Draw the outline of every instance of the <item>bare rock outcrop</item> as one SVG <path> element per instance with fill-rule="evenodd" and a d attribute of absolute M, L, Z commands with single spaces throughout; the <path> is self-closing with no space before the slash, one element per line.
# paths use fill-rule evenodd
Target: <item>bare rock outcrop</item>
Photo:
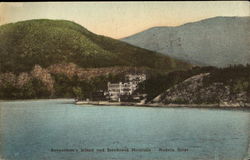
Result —
<path fill-rule="evenodd" d="M 9 84 L 14 85 L 16 84 L 17 79 L 15 74 L 11 72 L 6 72 L 8 73 L 4 73 L 0 75 L 0 86 L 5 86 Z"/>
<path fill-rule="evenodd" d="M 96 77 L 111 74 L 118 74 L 132 72 L 130 71 L 143 72 L 145 69 L 143 67 L 139 67 L 135 68 L 126 66 L 105 67 L 97 68 L 81 68 L 77 66 L 77 65 L 73 63 L 68 63 L 70 64 L 54 64 L 47 68 L 47 71 L 52 74 L 63 74 L 67 76 L 69 78 L 73 78 L 71 77 L 75 76 L 79 77 L 82 80 L 90 79 Z"/>
<path fill-rule="evenodd" d="M 16 83 L 18 84 L 16 84 L 19 88 L 23 86 L 28 83 L 31 79 L 31 77 L 28 73 L 24 72 L 20 73 L 17 77 L 17 82 Z"/>
<path fill-rule="evenodd" d="M 53 79 L 51 76 L 51 74 L 46 70 L 48 69 L 43 69 L 41 66 L 37 65 L 36 64 L 31 72 L 32 77 L 36 78 L 40 80 L 46 85 L 48 90 L 51 91 L 53 91 L 54 80 Z"/>

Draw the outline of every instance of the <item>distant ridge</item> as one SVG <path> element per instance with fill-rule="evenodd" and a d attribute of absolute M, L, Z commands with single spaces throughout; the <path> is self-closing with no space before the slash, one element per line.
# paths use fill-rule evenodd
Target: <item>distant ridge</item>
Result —
<path fill-rule="evenodd" d="M 200 65 L 208 65 L 220 67 L 225 67 L 234 64 L 246 64 L 250 62 L 250 17 L 216 17 L 188 23 L 179 26 L 173 27 L 167 27 L 162 26 L 158 27 L 153 27 L 147 30 L 138 33 L 128 37 L 121 39 L 121 40 L 130 44 L 171 56 L 171 57 L 180 59 L 193 64 Z"/>

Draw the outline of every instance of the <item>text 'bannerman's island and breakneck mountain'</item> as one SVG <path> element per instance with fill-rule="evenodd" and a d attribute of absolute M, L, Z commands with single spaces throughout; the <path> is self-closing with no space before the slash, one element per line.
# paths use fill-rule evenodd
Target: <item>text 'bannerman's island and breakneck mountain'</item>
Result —
<path fill-rule="evenodd" d="M 45 98 L 76 98 L 85 103 L 90 101 L 96 104 L 114 102 L 156 106 L 165 105 L 175 105 L 224 106 L 247 107 L 250 101 L 250 68 L 248 64 L 250 60 L 249 35 L 250 17 L 216 17 L 175 27 L 155 27 L 126 38 L 119 40 L 94 34 L 78 24 L 70 21 L 41 19 L 24 21 L 0 26 L 0 99 L 22 99 Z"/>

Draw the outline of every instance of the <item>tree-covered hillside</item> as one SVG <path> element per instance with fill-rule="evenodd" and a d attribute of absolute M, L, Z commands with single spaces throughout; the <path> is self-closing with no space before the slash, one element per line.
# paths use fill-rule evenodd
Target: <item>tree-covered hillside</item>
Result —
<path fill-rule="evenodd" d="M 30 71 L 36 64 L 44 67 L 48 67 L 51 65 L 61 63 L 73 63 L 84 68 L 118 66 L 143 66 L 164 71 L 169 71 L 189 68 L 191 65 L 168 57 L 160 54 L 133 46 L 120 41 L 92 33 L 83 27 L 71 21 L 59 20 L 53 20 L 42 19 L 38 20 L 31 20 L 8 24 L 0 26 L 0 72 L 12 72 L 17 73 Z"/>
<path fill-rule="evenodd" d="M 153 102 L 162 103 L 194 103 L 198 104 L 203 103 L 209 104 L 210 103 L 219 103 L 221 102 L 230 104 L 231 103 L 243 103 L 250 102 L 250 65 L 242 66 L 244 65 L 234 65 L 226 68 L 206 67 L 196 67 L 192 69 L 185 71 L 177 71 L 165 74 L 156 74 L 145 81 L 141 83 L 137 93 L 142 93 L 147 94 L 147 101 L 150 102 L 158 96 L 160 98 Z"/>

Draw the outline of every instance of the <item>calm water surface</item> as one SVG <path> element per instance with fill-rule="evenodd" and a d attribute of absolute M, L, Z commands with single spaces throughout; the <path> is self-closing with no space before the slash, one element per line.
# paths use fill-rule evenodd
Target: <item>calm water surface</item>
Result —
<path fill-rule="evenodd" d="M 113 160 L 159 160 L 241 160 L 247 153 L 248 144 L 250 112 L 246 111 L 241 111 L 177 108 L 162 108 L 107 106 L 75 106 L 72 100 L 35 100 L 33 101 L 10 101 L 0 102 L 0 160 Z M 107 152 L 107 148 L 112 149 L 129 149 L 130 152 Z M 51 149 L 74 149 L 74 152 L 51 152 Z M 131 152 L 131 148 L 150 150 L 150 152 Z M 94 149 L 94 152 L 81 152 L 81 149 Z M 170 149 L 166 152 L 159 151 L 160 147 L 161 149 Z M 97 149 L 104 149 L 105 152 L 96 152 Z M 178 151 L 178 148 L 186 149 L 186 151 Z"/>

